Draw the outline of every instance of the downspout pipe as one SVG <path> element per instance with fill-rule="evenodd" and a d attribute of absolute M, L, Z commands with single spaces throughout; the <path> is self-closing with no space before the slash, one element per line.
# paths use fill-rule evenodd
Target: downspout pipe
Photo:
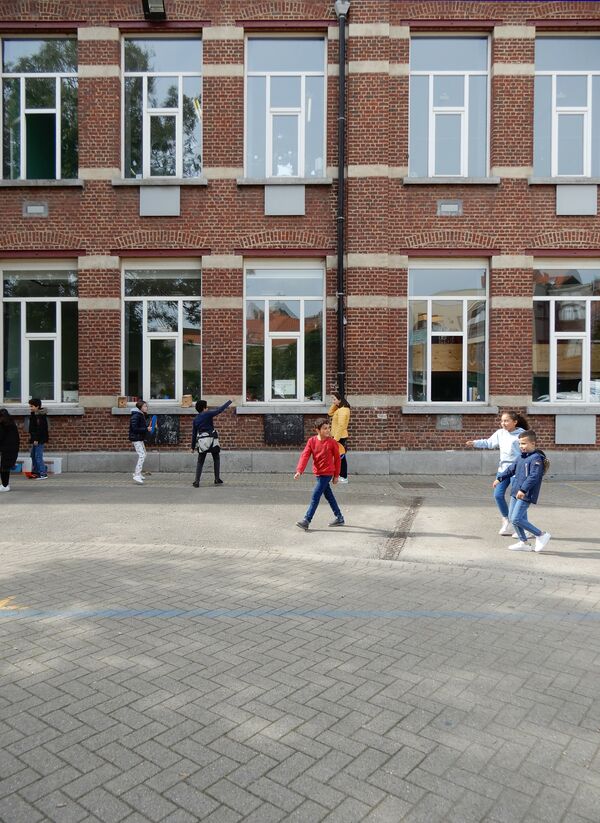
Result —
<path fill-rule="evenodd" d="M 345 397 L 346 371 L 346 346 L 345 285 L 344 253 L 345 241 L 345 151 L 346 129 L 346 73 L 345 69 L 346 55 L 346 25 L 350 4 L 349 0 L 335 0 L 335 11 L 338 18 L 339 40 L 339 72 L 338 95 L 338 185 L 337 208 L 337 284 L 336 288 L 337 306 L 337 388 L 341 395 Z"/>

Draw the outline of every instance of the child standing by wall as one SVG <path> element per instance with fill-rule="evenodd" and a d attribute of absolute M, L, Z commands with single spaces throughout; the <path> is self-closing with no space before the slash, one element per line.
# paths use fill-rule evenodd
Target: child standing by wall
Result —
<path fill-rule="evenodd" d="M 329 483 L 337 484 L 340 472 L 340 456 L 338 444 L 331 436 L 330 423 L 321 417 L 315 424 L 316 435 L 309 438 L 299 460 L 294 477 L 294 481 L 298 479 L 304 471 L 311 456 L 313 460 L 313 473 L 316 477 L 316 481 L 309 506 L 303 519 L 295 523 L 298 527 L 307 531 L 323 494 L 326 498 L 336 518 L 328 525 L 333 527 L 345 525 L 344 518 Z"/>
<path fill-rule="evenodd" d="M 511 485 L 511 498 L 508 517 L 510 522 L 515 526 L 519 542 L 509 546 L 510 550 L 517 551 L 533 551 L 527 539 L 526 530 L 535 536 L 535 544 L 533 550 L 538 553 L 545 548 L 551 537 L 550 532 L 543 532 L 527 520 L 529 505 L 537 503 L 547 463 L 546 457 L 543 451 L 537 448 L 537 439 L 534 431 L 530 430 L 519 434 L 520 456 L 503 472 L 499 475 L 492 485 L 496 487 L 506 479 L 512 478 Z"/>
<path fill-rule="evenodd" d="M 145 401 L 138 400 L 131 412 L 129 431 L 129 438 L 136 451 L 138 458 L 132 479 L 139 484 L 144 484 L 144 479 L 142 472 L 143 466 L 146 456 L 146 452 L 145 441 L 152 428 L 148 423 L 147 418 L 148 407 Z"/>
<path fill-rule="evenodd" d="M 332 398 L 333 402 L 329 410 L 328 414 L 331 419 L 331 435 L 340 445 L 341 464 L 339 482 L 344 483 L 348 483 L 347 448 L 348 430 L 350 418 L 350 405 L 344 396 L 339 392 L 332 392 Z"/>
<path fill-rule="evenodd" d="M 488 438 L 467 441 L 465 445 L 480 449 L 499 449 L 499 463 L 496 478 L 517 459 L 519 454 L 518 436 L 529 428 L 527 420 L 517 412 L 512 409 L 503 413 L 501 417 L 501 428 Z M 494 485 L 494 498 L 502 518 L 499 535 L 511 536 L 512 532 L 508 516 L 508 505 L 506 501 L 506 492 L 511 480 L 508 478 Z"/>
<path fill-rule="evenodd" d="M 44 463 L 44 446 L 48 441 L 49 437 L 48 432 L 47 411 L 42 406 L 42 401 L 38 398 L 32 398 L 29 402 L 30 411 L 29 430 L 31 449 L 32 468 L 30 478 L 33 479 L 47 479 L 47 469 Z"/>

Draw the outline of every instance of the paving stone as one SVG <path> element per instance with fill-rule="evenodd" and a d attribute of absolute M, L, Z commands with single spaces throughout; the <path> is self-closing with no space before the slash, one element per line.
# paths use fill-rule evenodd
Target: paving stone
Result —
<path fill-rule="evenodd" d="M 131 813 L 131 808 L 109 793 L 101 788 L 97 788 L 78 799 L 79 803 L 106 823 L 118 823 Z"/>

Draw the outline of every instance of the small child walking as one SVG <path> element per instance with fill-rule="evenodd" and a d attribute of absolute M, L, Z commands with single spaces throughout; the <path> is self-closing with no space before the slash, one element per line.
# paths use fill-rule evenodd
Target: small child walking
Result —
<path fill-rule="evenodd" d="M 494 488 L 505 480 L 511 477 L 511 498 L 509 507 L 508 518 L 515 528 L 520 541 L 509 546 L 511 551 L 542 552 L 552 536 L 549 532 L 543 532 L 527 520 L 529 505 L 537 503 L 547 463 L 545 453 L 537 447 L 537 435 L 532 429 L 519 434 L 520 456 L 493 481 Z M 525 530 L 536 537 L 534 547 L 529 544 Z"/>
<path fill-rule="evenodd" d="M 138 459 L 134 470 L 133 479 L 137 484 L 144 484 L 144 478 L 142 471 L 146 455 L 146 451 L 145 442 L 153 426 L 148 424 L 147 416 L 148 407 L 145 401 L 139 399 L 131 411 L 129 430 L 129 439 L 133 446 L 137 454 Z"/>
<path fill-rule="evenodd" d="M 342 526 L 346 523 L 329 483 L 337 484 L 340 473 L 340 454 L 338 444 L 331 436 L 331 431 L 329 421 L 320 417 L 315 423 L 316 435 L 309 438 L 299 460 L 294 477 L 296 481 L 303 473 L 311 456 L 313 460 L 313 473 L 316 477 L 316 481 L 309 506 L 303 519 L 295 524 L 300 528 L 307 531 L 322 497 L 324 495 L 333 512 L 335 519 L 328 524 L 332 527 Z"/>

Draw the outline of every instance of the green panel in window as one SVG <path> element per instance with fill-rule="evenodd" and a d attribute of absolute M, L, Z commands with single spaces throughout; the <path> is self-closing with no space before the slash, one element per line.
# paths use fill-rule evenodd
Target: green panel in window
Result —
<path fill-rule="evenodd" d="M 56 179 L 56 162 L 55 158 L 56 144 L 55 123 L 56 119 L 54 114 L 27 114 L 26 119 L 26 151 L 27 179 Z"/>

